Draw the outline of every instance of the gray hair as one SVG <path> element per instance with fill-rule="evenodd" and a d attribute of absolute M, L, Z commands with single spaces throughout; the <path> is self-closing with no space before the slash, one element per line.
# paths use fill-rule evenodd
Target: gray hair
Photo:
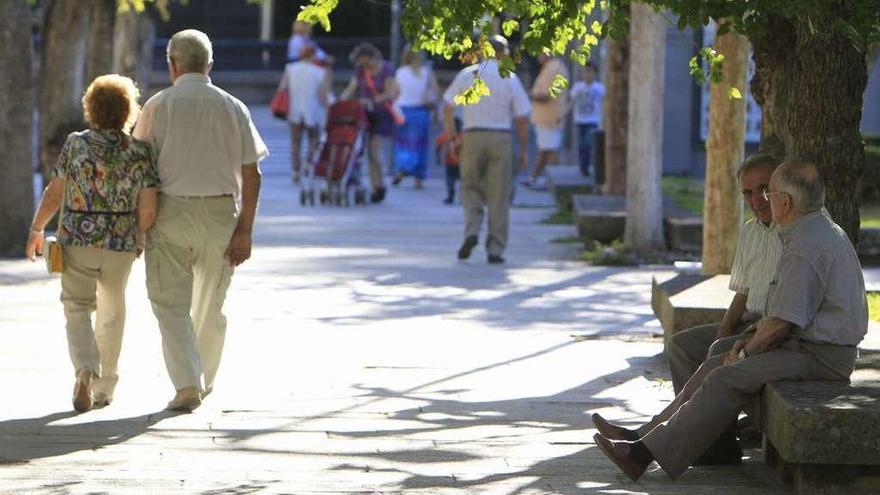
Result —
<path fill-rule="evenodd" d="M 737 178 L 741 179 L 744 174 L 751 171 L 759 168 L 766 167 L 773 171 L 780 165 L 781 160 L 770 154 L 760 152 L 747 157 L 740 165 L 737 172 Z"/>
<path fill-rule="evenodd" d="M 176 32 L 169 41 L 167 47 L 167 58 L 169 62 L 173 59 L 177 65 L 178 69 L 184 72 L 195 72 L 204 73 L 213 61 L 212 47 L 211 42 L 207 35 L 199 30 L 191 29 Z"/>
<path fill-rule="evenodd" d="M 812 162 L 791 160 L 784 163 L 779 167 L 778 174 L 779 189 L 791 195 L 794 206 L 799 211 L 805 213 L 819 210 L 824 207 L 825 193 L 824 185 L 817 168 Z"/>

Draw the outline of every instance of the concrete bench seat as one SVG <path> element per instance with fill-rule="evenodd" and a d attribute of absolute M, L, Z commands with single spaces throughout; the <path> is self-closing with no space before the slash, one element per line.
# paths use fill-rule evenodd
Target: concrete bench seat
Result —
<path fill-rule="evenodd" d="M 874 351 L 871 355 L 859 359 L 852 383 L 838 382 L 780 382 L 768 384 L 764 391 L 762 413 L 765 458 L 768 464 L 779 466 L 784 477 L 794 482 L 795 490 L 799 495 L 830 494 L 880 494 L 880 369 L 880 352 Z"/>
<path fill-rule="evenodd" d="M 665 343 L 674 333 L 694 326 L 721 321 L 735 294 L 728 289 L 730 275 L 719 275 L 711 276 L 695 274 L 678 274 L 666 280 L 653 279 L 651 306 L 663 329 Z"/>
<path fill-rule="evenodd" d="M 607 244 L 616 239 L 622 239 L 624 235 L 627 215 L 626 210 L 626 199 L 622 196 L 609 196 L 589 194 L 572 194 L 571 201 L 578 233 L 587 248 L 592 247 L 593 240 Z M 667 247 L 677 251 L 695 252 L 701 250 L 703 218 L 675 205 L 671 200 L 664 199 L 663 205 L 664 215 L 664 229 Z"/>
<path fill-rule="evenodd" d="M 570 165 L 557 165 L 553 166 L 548 166 L 545 170 L 549 189 L 559 209 L 567 211 L 572 210 L 572 196 L 576 194 L 592 194 L 596 192 L 596 185 L 591 177 L 583 177 L 578 166 Z"/>

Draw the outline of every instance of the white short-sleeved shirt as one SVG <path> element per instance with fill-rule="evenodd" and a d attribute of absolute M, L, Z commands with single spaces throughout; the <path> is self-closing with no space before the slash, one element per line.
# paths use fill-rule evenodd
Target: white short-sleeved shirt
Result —
<path fill-rule="evenodd" d="M 395 102 L 398 106 L 420 106 L 425 104 L 425 95 L 430 83 L 429 79 L 430 75 L 430 69 L 423 66 L 417 75 L 410 66 L 406 65 L 397 69 L 395 76 L 395 80 L 398 86 L 399 91 L 399 95 Z"/>
<path fill-rule="evenodd" d="M 588 84 L 584 81 L 579 81 L 574 84 L 571 92 L 571 96 L 573 103 L 573 116 L 575 124 L 593 124 L 599 126 L 602 120 L 602 106 L 605 93 L 604 85 L 598 81 L 594 81 Z"/>
<path fill-rule="evenodd" d="M 779 232 L 775 224 L 766 225 L 756 219 L 752 218 L 743 225 L 738 237 L 729 286 L 730 290 L 743 294 L 747 294 L 746 310 L 755 315 L 765 315 L 766 305 L 769 288 L 782 252 L 782 244 L 779 238 Z"/>
<path fill-rule="evenodd" d="M 208 76 L 197 73 L 187 73 L 177 78 L 172 86 L 161 91 L 147 101 L 133 132 L 133 136 L 153 145 L 158 157 L 158 170 L 161 184 L 160 191 L 166 194 L 180 196 L 213 196 L 230 194 L 239 196 L 242 165 L 257 163 L 268 155 L 267 147 L 253 123 L 247 108 L 241 101 L 212 84 Z"/>
<path fill-rule="evenodd" d="M 314 127 L 323 124 L 322 119 L 324 114 L 320 94 L 320 90 L 326 76 L 326 69 L 318 66 L 310 61 L 299 61 L 287 65 L 285 71 L 290 97 L 288 117 L 288 122 Z"/>
<path fill-rule="evenodd" d="M 496 60 L 488 60 L 468 67 L 459 72 L 453 81 L 444 93 L 443 97 L 445 102 L 450 105 L 455 105 L 454 97 L 474 83 L 474 72 L 478 71 L 479 76 L 486 84 L 490 91 L 489 95 L 483 96 L 478 103 L 462 106 L 463 130 L 476 129 L 511 130 L 514 117 L 525 117 L 529 115 L 531 110 L 530 99 L 518 77 L 513 73 L 507 78 L 501 78 Z"/>

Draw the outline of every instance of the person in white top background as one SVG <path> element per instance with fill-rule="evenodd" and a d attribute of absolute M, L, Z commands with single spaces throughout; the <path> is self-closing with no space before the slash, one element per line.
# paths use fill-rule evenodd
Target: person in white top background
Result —
<path fill-rule="evenodd" d="M 404 116 L 404 124 L 396 126 L 394 147 L 395 157 L 394 161 L 397 173 L 391 184 L 398 185 L 406 175 L 414 177 L 416 189 L 422 189 L 422 182 L 426 176 L 430 138 L 431 113 L 439 95 L 439 87 L 433 72 L 424 62 L 422 53 L 412 51 L 409 47 L 405 47 L 400 65 L 395 74 L 395 79 L 398 89 L 398 95 L 394 102 Z"/>
<path fill-rule="evenodd" d="M 327 69 L 315 63 L 316 46 L 312 44 L 305 44 L 302 49 L 299 60 L 286 65 L 285 74 L 280 83 L 281 87 L 287 87 L 290 96 L 287 120 L 290 128 L 291 144 L 291 158 L 294 184 L 299 182 L 302 168 L 302 141 L 304 132 L 307 140 L 307 157 L 312 157 L 317 145 L 321 129 L 324 123 L 325 111 L 329 101 L 329 94 L 331 82 L 330 73 Z"/>
<path fill-rule="evenodd" d="M 287 63 L 297 62 L 302 56 L 302 50 L 307 45 L 314 45 L 315 49 L 314 57 L 314 61 L 320 65 L 329 64 L 331 58 L 319 47 L 315 41 L 311 39 L 312 26 L 304 21 L 295 20 L 292 25 L 292 34 L 288 41 L 287 54 Z"/>
<path fill-rule="evenodd" d="M 157 154 L 160 187 L 158 217 L 147 238 L 145 253 L 147 291 L 162 334 L 163 352 L 169 376 L 177 392 L 166 409 L 189 412 L 199 406 L 203 398 L 212 391 L 223 348 L 226 326 L 222 308 L 234 268 L 251 257 L 252 233 L 261 183 L 258 161 L 268 156 L 268 150 L 252 121 L 248 109 L 241 101 L 212 84 L 208 75 L 213 63 L 211 42 L 205 33 L 189 28 L 174 34 L 168 42 L 167 57 L 172 86 L 161 91 L 146 102 L 133 134 L 137 138 L 151 143 Z"/>
<path fill-rule="evenodd" d="M 583 176 L 589 176 L 592 165 L 592 152 L 594 145 L 594 133 L 600 127 L 602 116 L 602 105 L 605 94 L 605 89 L 603 84 L 597 80 L 597 72 L 595 67 L 591 64 L 582 68 L 581 73 L 582 79 L 574 84 L 571 91 L 571 98 L 574 110 L 573 117 L 577 132 L 580 171 Z"/>

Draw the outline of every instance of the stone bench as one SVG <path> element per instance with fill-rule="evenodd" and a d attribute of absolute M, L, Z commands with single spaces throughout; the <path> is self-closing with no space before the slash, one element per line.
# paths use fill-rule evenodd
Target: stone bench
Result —
<path fill-rule="evenodd" d="M 578 166 L 564 165 L 556 165 L 554 166 L 548 166 L 545 170 L 549 189 L 557 205 L 560 210 L 568 211 L 572 209 L 572 196 L 576 194 L 593 194 L 596 190 L 595 183 L 591 177 L 583 177 Z"/>
<path fill-rule="evenodd" d="M 591 248 L 594 240 L 607 244 L 614 240 L 623 238 L 627 216 L 625 196 L 608 196 L 588 194 L 572 194 L 571 199 L 578 234 L 584 241 L 586 248 Z M 672 250 L 693 252 L 701 250 L 702 240 L 702 217 L 694 214 L 676 205 L 670 200 L 663 198 L 664 228 L 667 246 Z"/>
<path fill-rule="evenodd" d="M 798 495 L 863 494 L 880 494 L 880 352 L 874 351 L 866 357 L 863 351 L 851 384 L 843 382 L 780 382 L 768 384 L 764 390 L 762 410 L 765 458 L 768 464 L 778 466 L 783 477 L 794 482 L 795 490 Z"/>
<path fill-rule="evenodd" d="M 651 307 L 661 324 L 664 334 L 664 342 L 677 332 L 694 326 L 721 321 L 735 294 L 728 289 L 730 275 L 719 275 L 711 276 L 695 274 L 678 274 L 666 280 L 659 280 L 655 277 L 652 281 L 652 290 Z"/>

